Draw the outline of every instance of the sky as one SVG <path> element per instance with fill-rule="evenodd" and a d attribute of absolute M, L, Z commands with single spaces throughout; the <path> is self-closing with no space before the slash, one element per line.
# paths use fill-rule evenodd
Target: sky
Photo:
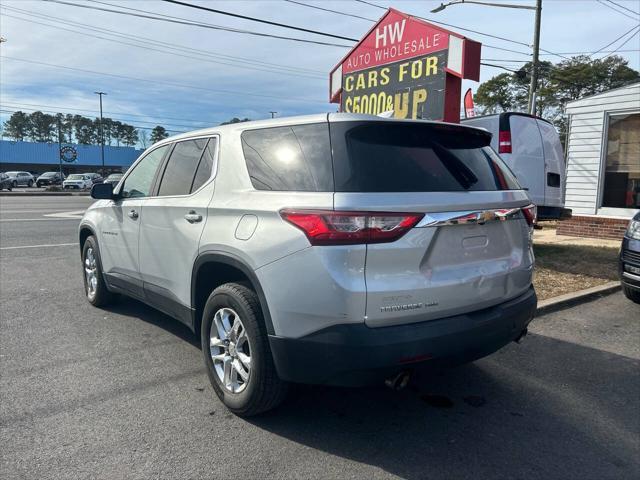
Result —
<path fill-rule="evenodd" d="M 269 118 L 274 111 L 279 116 L 335 111 L 338 106 L 328 103 L 328 73 L 355 42 L 306 33 L 194 9 L 158 0 L 62 0 L 73 5 L 36 0 L 0 0 L 0 63 L 0 121 L 5 121 L 13 110 L 75 113 L 93 117 L 98 116 L 98 90 L 108 93 L 103 98 L 105 115 L 142 128 L 161 124 L 174 133 L 215 125 L 232 117 Z M 482 43 L 482 61 L 514 69 L 530 58 L 534 21 L 534 11 L 473 5 L 453 5 L 436 14 L 429 13 L 441 0 L 389 1 L 371 0 L 367 3 L 354 0 L 295 0 L 352 16 L 328 12 L 284 0 L 222 1 L 184 0 L 217 9 L 351 38 L 361 38 L 389 6 L 404 12 L 455 25 L 448 28 Z M 640 2 L 623 0 L 543 0 L 541 49 L 556 53 L 597 51 L 639 24 Z M 108 9 L 138 9 L 126 11 L 143 15 L 162 15 L 224 27 L 340 45 L 321 45 L 166 22 L 86 8 L 77 5 Z M 640 69 L 640 35 L 622 37 L 593 58 L 599 58 L 617 48 L 633 69 Z M 506 70 L 482 66 L 481 82 Z M 461 27 L 515 41 L 520 44 L 465 31 Z M 510 0 L 510 4 L 533 5 L 534 0 Z M 478 82 L 465 81 L 462 88 L 478 89 Z M 561 61 L 558 56 L 543 53 L 542 60 Z"/>

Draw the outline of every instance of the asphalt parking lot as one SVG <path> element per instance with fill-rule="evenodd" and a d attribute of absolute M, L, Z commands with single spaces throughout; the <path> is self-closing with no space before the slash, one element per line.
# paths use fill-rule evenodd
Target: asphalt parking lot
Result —
<path fill-rule="evenodd" d="M 618 293 L 534 320 L 530 335 L 520 345 L 512 344 L 486 359 L 441 374 L 418 377 L 401 393 L 382 388 L 352 389 L 297 387 L 280 409 L 247 421 L 229 414 L 215 397 L 205 373 L 197 341 L 186 327 L 135 301 L 123 300 L 106 310 L 95 309 L 84 300 L 76 232 L 80 214 L 92 201 L 85 197 L 0 197 L 0 478 L 279 478 L 536 479 L 640 479 L 640 308 Z"/>

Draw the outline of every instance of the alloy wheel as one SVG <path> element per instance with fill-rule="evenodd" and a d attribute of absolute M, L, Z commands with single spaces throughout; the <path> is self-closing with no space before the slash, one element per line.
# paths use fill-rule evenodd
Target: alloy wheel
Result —
<path fill-rule="evenodd" d="M 86 283 L 87 293 L 88 299 L 93 299 L 96 295 L 98 279 L 97 274 L 97 264 L 95 255 L 92 247 L 89 247 L 86 252 L 84 264 Z"/>
<path fill-rule="evenodd" d="M 219 309 L 215 314 L 210 329 L 210 353 L 215 371 L 220 381 L 226 390 L 232 393 L 241 393 L 248 384 L 251 373 L 251 351 L 250 342 L 240 317 L 233 309 L 225 307 Z"/>

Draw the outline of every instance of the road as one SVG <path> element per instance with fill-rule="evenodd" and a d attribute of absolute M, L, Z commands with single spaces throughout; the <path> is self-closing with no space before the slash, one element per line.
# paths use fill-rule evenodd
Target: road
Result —
<path fill-rule="evenodd" d="M 83 210 L 91 199 L 75 197 L 0 198 L 0 478 L 146 478 L 181 479 L 187 478 L 454 479 L 633 479 L 640 477 L 640 308 L 618 293 L 535 320 L 528 338 L 476 363 L 437 375 L 415 378 L 409 388 L 398 393 L 382 388 L 352 389 L 297 387 L 279 410 L 245 421 L 229 413 L 216 398 L 206 376 L 197 340 L 184 326 L 137 302 L 126 299 L 107 309 L 94 309 L 83 297 L 78 248 L 75 243 L 78 220 L 45 215 Z"/>

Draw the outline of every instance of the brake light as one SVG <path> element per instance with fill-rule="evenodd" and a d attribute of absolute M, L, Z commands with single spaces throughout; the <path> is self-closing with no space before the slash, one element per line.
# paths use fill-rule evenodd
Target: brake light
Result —
<path fill-rule="evenodd" d="M 362 212 L 349 212 L 317 210 L 303 210 L 285 209 L 280 212 L 282 218 L 304 232 L 312 245 L 337 245 L 360 244 L 383 243 L 392 242 L 400 238 L 420 221 L 424 215 L 412 213 Z"/>
<path fill-rule="evenodd" d="M 537 209 L 536 205 L 532 204 L 529 205 L 525 207 L 522 207 L 522 211 L 527 222 L 529 226 L 534 226 L 537 220 Z"/>
<path fill-rule="evenodd" d="M 504 131 L 499 131 L 499 145 L 498 153 L 512 153 L 511 132 L 508 130 Z"/>

